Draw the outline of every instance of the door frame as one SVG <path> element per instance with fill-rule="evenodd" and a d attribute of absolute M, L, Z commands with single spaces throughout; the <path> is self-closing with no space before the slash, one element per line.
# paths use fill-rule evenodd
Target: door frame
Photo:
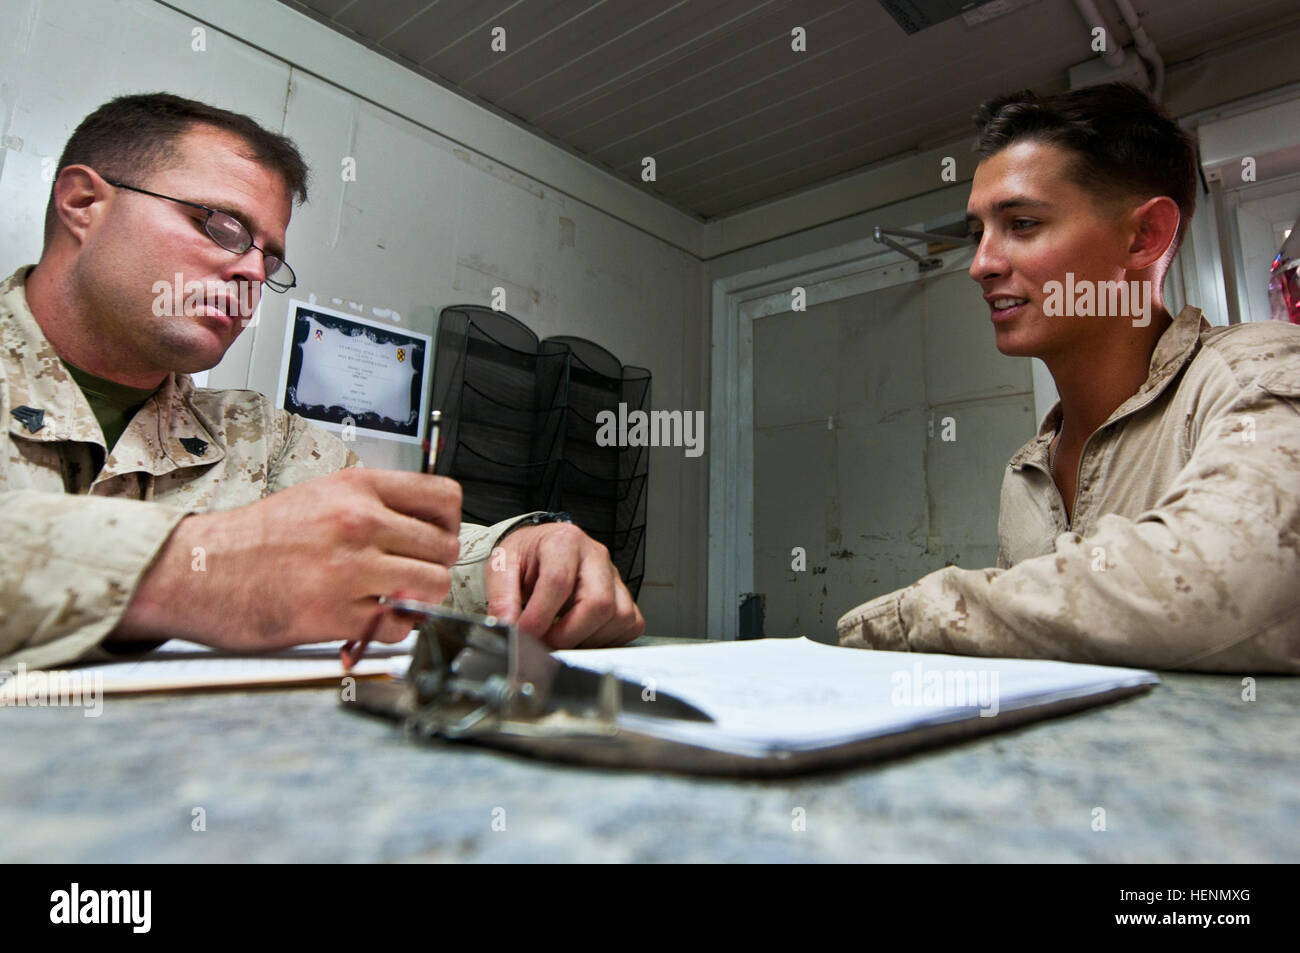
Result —
<path fill-rule="evenodd" d="M 713 280 L 711 288 L 712 357 L 711 364 L 707 636 L 713 640 L 736 640 L 739 632 L 739 608 L 742 595 L 753 591 L 753 322 L 759 318 L 790 312 L 792 289 L 798 285 L 806 290 L 806 308 L 918 280 L 967 270 L 975 252 L 968 246 L 939 253 L 942 266 L 921 276 L 913 261 L 866 238 Z"/>

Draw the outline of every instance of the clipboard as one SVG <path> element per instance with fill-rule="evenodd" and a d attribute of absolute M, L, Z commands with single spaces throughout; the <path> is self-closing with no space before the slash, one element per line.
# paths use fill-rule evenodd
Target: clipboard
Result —
<path fill-rule="evenodd" d="M 341 702 L 346 709 L 395 721 L 415 742 L 428 743 L 460 742 L 481 745 L 542 759 L 583 765 L 737 777 L 772 777 L 802 774 L 870 762 L 1091 707 L 1148 691 L 1157 680 L 1147 672 L 1101 690 L 1050 698 L 1002 710 L 994 717 L 944 715 L 928 722 L 839 743 L 811 747 L 737 750 L 685 742 L 673 736 L 683 723 L 701 725 L 714 719 L 684 699 L 656 690 L 648 700 L 641 684 L 609 672 L 599 673 L 564 663 L 533 638 L 494 618 L 476 616 L 410 600 L 385 600 L 388 607 L 418 619 L 416 647 L 406 679 L 357 682 L 354 696 Z"/>

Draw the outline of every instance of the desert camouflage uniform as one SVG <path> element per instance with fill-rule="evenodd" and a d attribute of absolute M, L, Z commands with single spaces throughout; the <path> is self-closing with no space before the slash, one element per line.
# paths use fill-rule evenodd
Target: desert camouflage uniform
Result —
<path fill-rule="evenodd" d="M 100 644 L 120 619 L 140 578 L 178 522 L 190 513 L 229 509 L 251 503 L 286 487 L 360 463 L 360 459 L 337 438 L 274 406 L 254 391 L 195 389 L 188 374 L 172 374 L 137 412 L 97 474 L 95 453 L 105 453 L 103 433 L 86 399 L 37 325 L 25 299 L 26 266 L 0 285 L 0 418 L 6 423 L 0 441 L 0 670 L 21 663 L 34 667 L 112 657 Z M 486 610 L 482 565 L 501 534 L 518 520 L 518 516 L 488 528 L 462 523 L 459 558 L 448 603 L 466 611 Z"/>
<path fill-rule="evenodd" d="M 1012 457 L 1001 492 L 998 568 L 971 570 L 948 567 L 850 611 L 838 621 L 840 640 L 846 646 L 992 656 L 1012 656 L 1204 671 L 1300 673 L 1300 327 L 1276 322 L 1214 327 L 1188 306 L 1159 338 L 1146 382 L 1090 437 L 1081 456 L 1073 518 L 1069 521 L 1048 467 L 1048 448 L 1061 418 L 1058 402 L 1035 437 Z"/>

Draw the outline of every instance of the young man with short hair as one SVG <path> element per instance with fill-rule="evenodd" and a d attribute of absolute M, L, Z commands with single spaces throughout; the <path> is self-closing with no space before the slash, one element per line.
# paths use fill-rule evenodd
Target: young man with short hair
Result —
<path fill-rule="evenodd" d="M 1273 322 L 1214 328 L 1191 306 L 1173 318 L 1164 307 L 1162 283 L 1193 214 L 1198 171 L 1191 140 L 1158 105 L 1133 87 L 1111 84 L 1043 98 L 1027 92 L 991 100 L 977 113 L 979 163 L 967 211 L 979 247 L 969 270 L 988 304 L 997 347 L 1004 354 L 1042 358 L 1061 396 L 1033 438 L 1010 460 L 1001 491 L 998 568 L 975 570 L 948 567 L 850 611 L 837 623 L 842 645 L 991 656 L 1014 656 L 1205 671 L 1300 672 L 1300 327 Z"/>

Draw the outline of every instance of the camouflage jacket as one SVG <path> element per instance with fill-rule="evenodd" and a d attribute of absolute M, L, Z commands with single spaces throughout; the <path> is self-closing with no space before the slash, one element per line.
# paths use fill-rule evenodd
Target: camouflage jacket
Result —
<path fill-rule="evenodd" d="M 1037 436 L 1013 455 L 1004 477 L 1000 504 L 998 568 L 971 570 L 947 567 L 848 612 L 838 622 L 840 641 L 847 646 L 991 656 L 1015 656 L 1199 671 L 1300 673 L 1300 327 L 1275 322 L 1213 327 L 1188 306 L 1156 343 L 1147 380 L 1088 440 L 1081 455 L 1073 517 L 1068 522 L 1063 501 L 1049 473 L 1048 448 L 1060 420 L 1060 403 L 1047 415 Z"/>
<path fill-rule="evenodd" d="M 139 580 L 177 523 L 188 514 L 240 507 L 291 485 L 362 463 L 341 440 L 282 410 L 256 391 L 195 389 L 188 375 L 172 374 L 138 411 L 97 474 L 95 446 L 104 449 L 103 433 L 87 401 L 38 325 L 25 300 L 26 266 L 0 285 L 0 417 L 6 425 L 0 438 L 0 668 L 47 666 L 114 657 L 100 645 L 121 617 Z M 448 603 L 467 611 L 485 611 L 483 565 L 496 542 L 518 517 L 488 528 L 462 523 L 461 550 Z"/>

